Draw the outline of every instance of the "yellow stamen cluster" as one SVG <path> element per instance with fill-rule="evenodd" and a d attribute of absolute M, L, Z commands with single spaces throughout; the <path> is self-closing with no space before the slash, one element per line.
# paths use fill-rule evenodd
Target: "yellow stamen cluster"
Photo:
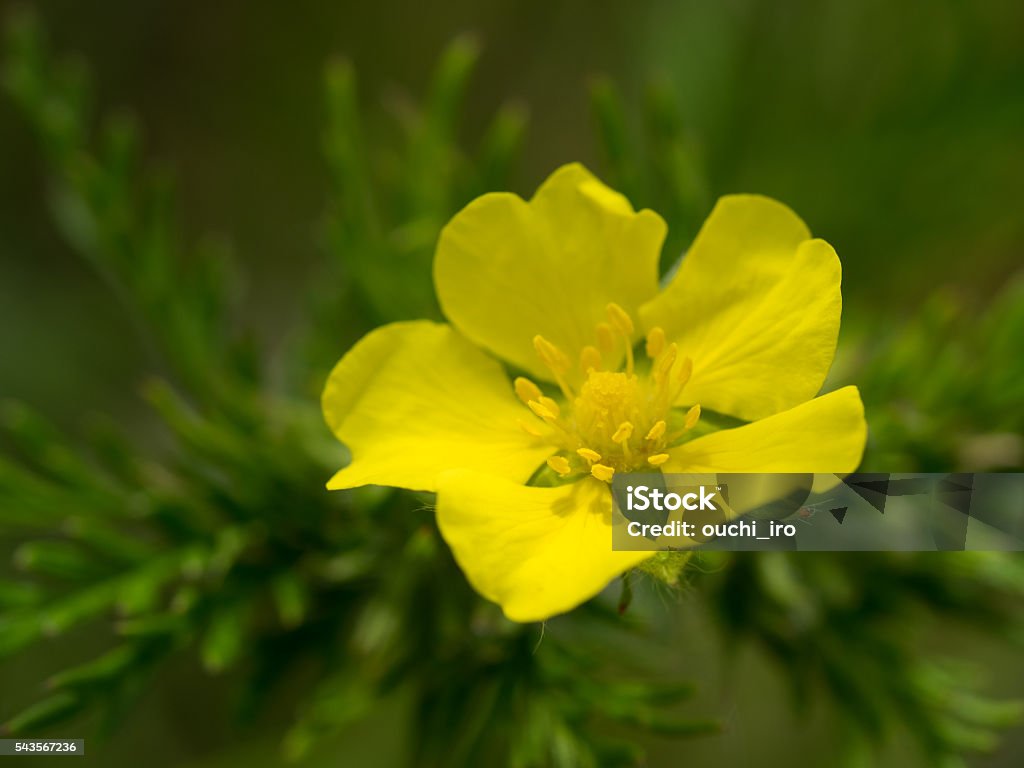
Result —
<path fill-rule="evenodd" d="M 522 376 L 514 381 L 515 392 L 538 420 L 519 422 L 527 433 L 551 441 L 560 451 L 546 462 L 561 477 L 586 474 L 610 483 L 616 472 L 641 471 L 662 466 L 671 456 L 665 451 L 700 419 L 700 405 L 693 405 L 673 432 L 669 427 L 671 411 L 693 372 L 690 358 L 679 359 L 677 344 L 667 342 L 664 330 L 656 327 L 647 332 L 645 350 L 651 363 L 646 373 L 638 375 L 633 350 L 635 327 L 631 316 L 614 302 L 606 307 L 607 321 L 596 325 L 593 344 L 581 350 L 578 369 L 573 367 L 567 354 L 543 336 L 534 337 L 534 346 L 541 361 L 551 372 L 565 399 L 561 404 L 544 395 L 536 384 Z M 624 355 L 625 361 L 620 371 L 618 364 Z"/>

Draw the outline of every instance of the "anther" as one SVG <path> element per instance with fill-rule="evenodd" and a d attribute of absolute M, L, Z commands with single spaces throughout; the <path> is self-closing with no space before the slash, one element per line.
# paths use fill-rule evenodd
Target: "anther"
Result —
<path fill-rule="evenodd" d="M 613 351 L 615 347 L 615 339 L 612 327 L 607 323 L 601 322 L 596 327 L 596 337 L 598 346 L 603 352 L 608 353 Z"/>
<path fill-rule="evenodd" d="M 545 396 L 541 396 L 536 400 L 549 411 L 553 414 L 555 418 L 559 417 L 561 412 L 560 407 L 557 402 L 550 398 Z"/>
<path fill-rule="evenodd" d="M 693 428 L 698 421 L 701 413 L 701 408 L 699 404 L 692 406 L 687 413 L 685 421 L 685 428 L 688 430 Z"/>
<path fill-rule="evenodd" d="M 689 380 L 692 374 L 693 368 L 693 360 L 687 356 L 683 361 L 677 374 L 677 382 L 680 387 L 684 386 Z"/>
<path fill-rule="evenodd" d="M 601 458 L 601 454 L 591 449 L 585 447 L 577 449 L 576 453 L 583 458 L 592 463 L 600 462 Z"/>
<path fill-rule="evenodd" d="M 667 346 L 661 358 L 658 362 L 655 369 L 655 379 L 660 382 L 664 382 L 669 375 L 676 361 L 678 350 L 677 345 L 673 342 Z"/>
<path fill-rule="evenodd" d="M 647 460 L 648 464 L 655 467 L 660 466 L 668 461 L 671 455 L 667 453 L 661 453 L 649 456 Z"/>
<path fill-rule="evenodd" d="M 549 467 L 561 476 L 565 476 L 571 473 L 571 467 L 567 459 L 562 456 L 552 456 L 545 461 Z"/>
<path fill-rule="evenodd" d="M 626 421 L 620 424 L 612 436 L 612 441 L 616 443 L 624 443 L 629 440 L 633 432 L 634 427 L 630 422 Z"/>
<path fill-rule="evenodd" d="M 614 329 L 628 338 L 631 338 L 634 332 L 634 325 L 632 320 L 628 313 L 617 303 L 611 302 L 605 307 L 609 322 Z"/>
<path fill-rule="evenodd" d="M 665 331 L 660 327 L 654 327 L 648 333 L 646 339 L 646 354 L 652 359 L 656 358 L 662 351 L 665 347 L 666 341 Z"/>
<path fill-rule="evenodd" d="M 534 425 L 522 419 L 518 419 L 517 422 L 521 429 L 528 434 L 535 437 L 542 437 L 544 433 Z"/>
<path fill-rule="evenodd" d="M 634 369 L 634 360 L 632 338 L 634 331 L 633 322 L 628 313 L 618 304 L 611 302 L 606 307 L 606 311 L 611 327 L 625 338 L 626 372 L 631 376 Z"/>
<path fill-rule="evenodd" d="M 534 346 L 539 358 L 552 372 L 556 381 L 565 397 L 570 400 L 575 396 L 564 375 L 570 368 L 570 360 L 563 351 L 539 334 L 533 337 Z"/>
<path fill-rule="evenodd" d="M 542 393 L 538 386 L 527 378 L 521 377 L 517 377 L 514 381 L 514 388 L 517 395 L 524 404 L 528 403 L 532 400 L 538 400 L 542 397 Z"/>
<path fill-rule="evenodd" d="M 663 437 L 666 431 L 667 425 L 664 420 L 658 420 L 650 429 L 646 436 L 646 440 L 651 441 L 655 441 Z"/>
<path fill-rule="evenodd" d="M 615 472 L 613 467 L 601 464 L 594 464 L 591 468 L 591 475 L 597 479 L 610 484 Z"/>
<path fill-rule="evenodd" d="M 595 346 L 587 345 L 581 350 L 580 359 L 580 367 L 584 373 L 588 373 L 592 370 L 601 370 L 603 361 L 601 353 Z"/>
<path fill-rule="evenodd" d="M 669 400 L 671 402 L 675 402 L 679 397 L 692 375 L 693 367 L 693 363 L 691 357 L 684 358 L 676 374 L 676 381 L 671 390 Z"/>
<path fill-rule="evenodd" d="M 533 339 L 535 350 L 542 362 L 556 374 L 561 374 L 568 370 L 569 366 L 569 361 L 564 352 L 555 345 L 542 336 L 538 334 Z"/>
<path fill-rule="evenodd" d="M 549 422 L 553 422 L 557 420 L 557 414 L 554 413 L 538 401 L 530 401 L 527 404 L 531 411 L 540 418 Z"/>

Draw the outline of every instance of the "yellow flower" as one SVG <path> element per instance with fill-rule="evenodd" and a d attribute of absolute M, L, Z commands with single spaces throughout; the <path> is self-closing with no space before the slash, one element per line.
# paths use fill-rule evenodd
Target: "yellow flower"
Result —
<path fill-rule="evenodd" d="M 327 483 L 331 490 L 375 483 L 437 493 L 438 526 L 471 584 L 515 621 L 536 621 L 571 609 L 601 591 L 616 576 L 650 555 L 611 550 L 611 478 L 624 471 L 707 472 L 853 472 L 860 460 L 867 432 L 858 390 L 850 386 L 816 398 L 834 355 L 841 311 L 840 264 L 835 252 L 784 205 L 762 196 L 734 195 L 719 200 L 670 282 L 659 292 L 658 261 L 667 225 L 651 210 L 634 211 L 629 202 L 576 163 L 553 172 L 528 202 L 511 193 L 485 194 L 461 210 L 442 231 L 433 264 L 436 291 L 449 324 L 420 321 L 389 324 L 366 335 L 337 364 L 322 395 L 328 425 L 351 452 L 352 461 Z M 752 422 L 687 440 L 703 408 Z M 540 471 L 560 480 L 545 487 L 527 484 Z M 505 366 L 524 374 L 512 379 Z"/>

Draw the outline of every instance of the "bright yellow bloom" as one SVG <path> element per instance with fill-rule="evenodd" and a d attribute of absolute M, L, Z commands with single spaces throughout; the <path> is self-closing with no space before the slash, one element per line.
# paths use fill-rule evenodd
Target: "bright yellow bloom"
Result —
<path fill-rule="evenodd" d="M 812 238 L 804 223 L 784 205 L 761 196 L 737 195 L 720 199 L 669 284 L 659 292 L 658 261 L 667 226 L 657 214 L 633 207 L 577 163 L 555 171 L 528 202 L 508 192 L 482 195 L 457 214 L 441 233 L 434 264 L 435 288 L 450 325 L 423 321 L 389 324 L 367 335 L 335 366 L 323 394 L 323 412 L 335 435 L 349 447 L 353 460 L 327 483 L 332 490 L 376 483 L 436 493 L 438 527 L 473 586 L 515 621 L 536 621 L 571 609 L 599 592 L 616 576 L 650 555 L 611 550 L 611 480 L 618 471 L 851 473 L 860 461 L 867 431 L 857 388 L 851 386 L 816 398 L 834 355 L 841 308 L 839 259 L 827 242 Z M 703 409 L 753 422 L 691 439 Z M 499 360 L 526 374 L 513 381 Z M 539 473 L 556 484 L 528 485 Z"/>

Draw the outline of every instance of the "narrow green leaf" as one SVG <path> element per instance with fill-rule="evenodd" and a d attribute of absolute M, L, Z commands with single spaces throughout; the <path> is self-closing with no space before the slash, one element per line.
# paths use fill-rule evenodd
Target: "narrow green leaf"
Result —
<path fill-rule="evenodd" d="M 594 80 L 590 87 L 591 108 L 597 125 L 598 133 L 610 173 L 609 180 L 612 186 L 622 192 L 635 204 L 640 197 L 640 184 L 635 153 L 631 150 L 632 143 L 628 135 L 626 119 L 626 111 L 618 91 L 610 79 L 602 77 Z"/>
<path fill-rule="evenodd" d="M 310 600 L 308 589 L 302 580 L 293 571 L 285 571 L 273 580 L 271 590 L 281 623 L 287 628 L 291 628 L 301 624 L 306 615 Z"/>
<path fill-rule="evenodd" d="M 51 688 L 67 688 L 99 685 L 120 675 L 132 665 L 138 657 L 136 648 L 129 645 L 124 645 L 116 648 L 94 660 L 53 675 L 47 682 L 47 686 Z"/>
<path fill-rule="evenodd" d="M 237 605 L 220 609 L 213 619 L 202 642 L 200 654 L 205 668 L 212 673 L 219 673 L 231 666 L 238 658 L 244 646 L 244 633 L 247 625 L 248 605 Z"/>
<path fill-rule="evenodd" d="M 23 608 L 37 605 L 43 600 L 45 592 L 39 585 L 25 581 L 16 581 L 8 579 L 0 579 L 0 613 L 12 609 Z"/>
<path fill-rule="evenodd" d="M 426 107 L 426 113 L 429 129 L 436 143 L 453 143 L 455 126 L 468 80 L 476 64 L 480 50 L 479 44 L 474 37 L 466 35 L 456 38 L 445 50 L 435 71 Z"/>
<path fill-rule="evenodd" d="M 31 732 L 37 732 L 46 727 L 66 719 L 79 710 L 82 704 L 81 700 L 75 695 L 69 692 L 61 692 L 39 702 L 23 711 L 9 720 L 0 727 L 0 734 L 11 736 L 18 736 Z"/>
<path fill-rule="evenodd" d="M 14 562 L 18 568 L 27 572 L 69 580 L 77 580 L 97 575 L 103 570 L 95 561 L 76 544 L 62 540 L 38 540 L 23 544 L 15 551 Z"/>
<path fill-rule="evenodd" d="M 521 148 L 528 121 L 528 112 L 522 105 L 506 104 L 501 107 L 493 119 L 481 142 L 476 169 L 479 180 L 477 186 L 476 194 L 507 188 L 511 168 Z"/>

